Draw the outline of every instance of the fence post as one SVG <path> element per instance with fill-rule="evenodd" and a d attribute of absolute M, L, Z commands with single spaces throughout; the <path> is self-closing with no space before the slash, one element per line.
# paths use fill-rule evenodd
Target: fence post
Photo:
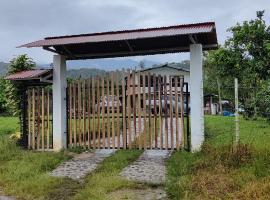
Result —
<path fill-rule="evenodd" d="M 240 137 L 239 122 L 239 107 L 238 103 L 239 105 L 238 100 L 238 78 L 235 78 L 235 123 L 236 139 L 235 137 L 236 141 L 235 139 L 236 144 L 239 144 Z"/>

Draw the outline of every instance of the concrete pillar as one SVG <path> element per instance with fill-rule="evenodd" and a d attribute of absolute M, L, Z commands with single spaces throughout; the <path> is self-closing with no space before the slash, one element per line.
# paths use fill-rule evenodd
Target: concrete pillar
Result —
<path fill-rule="evenodd" d="M 66 59 L 64 56 L 58 55 L 54 55 L 53 60 L 53 148 L 56 152 L 67 147 L 66 142 L 67 135 L 66 124 L 66 91 L 67 84 L 66 77 Z"/>
<path fill-rule="evenodd" d="M 204 123 L 203 100 L 203 80 L 202 57 L 202 45 L 200 44 L 194 44 L 190 45 L 190 104 L 191 110 L 190 114 L 191 124 L 191 150 L 193 151 L 199 151 L 204 140 Z"/>

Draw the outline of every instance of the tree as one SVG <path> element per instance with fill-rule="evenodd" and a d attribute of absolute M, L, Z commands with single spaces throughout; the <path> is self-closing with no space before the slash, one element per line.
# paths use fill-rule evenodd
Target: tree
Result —
<path fill-rule="evenodd" d="M 264 11 L 258 11 L 256 19 L 237 24 L 229 29 L 228 29 L 232 34 L 232 36 L 226 40 L 225 45 L 217 50 L 209 53 L 206 59 L 206 67 L 208 64 L 207 75 L 215 74 L 216 76 L 221 82 L 222 93 L 226 95 L 230 98 L 230 94 L 232 89 L 233 78 L 238 78 L 240 83 L 239 100 L 244 106 L 248 117 L 252 116 L 256 118 L 257 114 L 260 109 L 259 94 L 264 82 L 270 77 L 270 49 L 269 45 L 270 37 L 270 27 L 265 22 L 263 18 Z"/>
<path fill-rule="evenodd" d="M 6 106 L 9 110 L 11 114 L 16 115 L 20 115 L 21 111 L 20 113 L 23 98 L 22 96 L 24 93 L 26 88 L 24 87 L 26 86 L 21 83 L 14 83 L 10 81 L 6 81 L 5 88 L 6 98 L 7 96 Z M 30 58 L 25 54 L 12 59 L 8 68 L 8 75 L 10 75 L 21 71 L 33 69 L 36 66 L 32 59 Z"/>

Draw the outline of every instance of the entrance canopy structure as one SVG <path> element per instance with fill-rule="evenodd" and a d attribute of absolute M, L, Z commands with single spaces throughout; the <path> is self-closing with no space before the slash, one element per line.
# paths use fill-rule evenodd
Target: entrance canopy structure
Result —
<path fill-rule="evenodd" d="M 203 101 L 202 51 L 217 49 L 218 47 L 215 22 L 204 22 L 206 23 L 188 24 L 171 26 L 165 27 L 118 31 L 73 35 L 53 37 L 49 37 L 20 46 L 29 48 L 34 47 L 41 47 L 46 50 L 56 53 L 53 62 L 53 133 L 54 149 L 58 150 L 66 147 L 66 81 L 66 60 L 104 58 L 108 58 L 129 56 L 148 55 L 183 52 L 190 52 L 190 91 L 191 123 L 191 145 L 193 150 L 199 150 L 204 138 Z"/>

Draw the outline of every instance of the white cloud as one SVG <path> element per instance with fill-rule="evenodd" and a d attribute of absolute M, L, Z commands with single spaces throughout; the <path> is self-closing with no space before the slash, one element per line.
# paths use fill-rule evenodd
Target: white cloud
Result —
<path fill-rule="evenodd" d="M 208 21 L 215 21 L 216 23 L 219 43 L 223 43 L 229 33 L 225 32 L 227 28 L 235 24 L 244 20 L 248 20 L 256 16 L 256 11 L 266 9 L 266 20 L 270 15 L 270 5 L 267 0 L 240 0 L 236 1 L 230 0 L 225 1 L 207 0 L 189 0 L 185 1 L 173 0 L 151 0 L 113 0 L 115 1 L 107 0 L 48 0 L 44 1 L 30 0 L 0 0 L 0 59 L 7 62 L 15 55 L 27 53 L 38 63 L 50 63 L 52 59 L 52 54 L 40 49 L 17 49 L 16 46 L 48 36 L 85 33 L 127 29 L 151 27 Z M 153 59 L 161 61 L 177 61 L 188 58 L 187 54 L 170 54 L 166 55 L 150 56 L 149 59 Z M 142 59 L 142 57 L 135 57 L 134 59 Z"/>

